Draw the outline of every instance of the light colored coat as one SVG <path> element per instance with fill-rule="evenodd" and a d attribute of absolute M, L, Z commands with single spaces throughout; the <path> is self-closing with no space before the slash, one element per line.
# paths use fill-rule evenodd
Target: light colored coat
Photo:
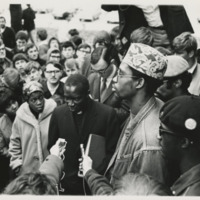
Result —
<path fill-rule="evenodd" d="M 45 98 L 45 104 L 44 109 L 42 113 L 41 112 L 37 120 L 30 110 L 28 103 L 26 102 L 21 105 L 17 112 L 15 120 L 13 124 L 9 147 L 9 151 L 11 155 L 10 166 L 13 169 L 18 168 L 16 167 L 22 166 L 21 171 L 27 171 L 31 172 L 39 169 L 40 166 L 46 157 L 49 153 L 47 149 L 48 139 L 48 131 L 50 118 L 53 111 L 57 104 L 51 99 L 47 100 Z"/>
<path fill-rule="evenodd" d="M 141 109 L 135 117 L 131 114 L 118 141 L 117 147 L 115 153 L 112 158 L 108 166 L 107 171 L 111 170 L 111 184 L 115 187 L 116 181 L 122 176 L 130 172 L 133 173 L 142 173 L 146 174 L 163 183 L 169 183 L 168 171 L 166 169 L 166 164 L 159 141 L 157 138 L 159 131 L 160 120 L 159 119 L 159 112 L 163 102 L 153 97 L 152 97 Z"/>

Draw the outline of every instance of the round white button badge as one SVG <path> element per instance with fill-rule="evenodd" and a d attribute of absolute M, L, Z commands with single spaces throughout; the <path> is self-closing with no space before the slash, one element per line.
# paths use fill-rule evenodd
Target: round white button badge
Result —
<path fill-rule="evenodd" d="M 197 124 L 196 120 L 195 120 L 191 118 L 190 118 L 186 120 L 185 123 L 185 127 L 189 130 L 194 130 L 196 128 Z"/>

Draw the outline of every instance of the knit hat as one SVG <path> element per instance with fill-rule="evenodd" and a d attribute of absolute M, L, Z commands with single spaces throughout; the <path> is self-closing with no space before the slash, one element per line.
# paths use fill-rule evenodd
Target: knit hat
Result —
<path fill-rule="evenodd" d="M 24 85 L 23 89 L 23 93 L 25 96 L 26 97 L 30 97 L 30 95 L 34 92 L 39 91 L 43 93 L 43 87 L 39 82 L 35 81 L 31 81 L 25 84 Z"/>
<path fill-rule="evenodd" d="M 162 80 L 165 72 L 167 68 L 167 58 L 162 54 L 155 49 L 147 45 L 139 43 L 132 43 L 129 48 L 127 53 L 122 61 L 123 62 L 127 64 L 132 68 L 155 79 Z"/>
<path fill-rule="evenodd" d="M 27 56 L 23 53 L 18 53 L 14 55 L 13 59 L 13 63 L 14 63 L 19 60 L 26 60 L 24 61 L 28 62 L 28 60 Z"/>
<path fill-rule="evenodd" d="M 180 56 L 174 55 L 169 55 L 171 56 L 167 56 L 168 61 L 167 68 L 166 73 L 165 71 L 164 77 L 174 77 L 179 75 L 185 72 L 190 68 L 188 62 Z"/>
<path fill-rule="evenodd" d="M 160 112 L 160 118 L 161 122 L 165 125 L 171 130 L 172 130 L 175 135 L 183 136 L 184 137 L 188 136 L 189 137 L 197 137 L 197 135 L 200 139 L 200 97 L 196 96 L 180 96 L 170 100 L 166 103 L 164 105 L 161 109 Z"/>

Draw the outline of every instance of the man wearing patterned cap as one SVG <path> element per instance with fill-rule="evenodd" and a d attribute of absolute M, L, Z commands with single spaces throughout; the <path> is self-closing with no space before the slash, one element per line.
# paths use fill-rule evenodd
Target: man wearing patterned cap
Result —
<path fill-rule="evenodd" d="M 177 180 L 173 184 L 171 188 L 173 194 L 177 196 L 200 196 L 200 155 L 200 97 L 194 96 L 183 96 L 174 98 L 169 101 L 161 108 L 160 115 L 160 121 L 161 121 L 159 138 L 165 157 L 169 160 L 170 168 L 179 173 L 176 174 Z"/>
<path fill-rule="evenodd" d="M 13 124 L 9 147 L 9 152 L 11 156 L 10 165 L 11 169 L 15 172 L 16 176 L 20 173 L 27 171 L 31 171 L 32 172 L 38 169 L 48 154 L 47 146 L 48 140 L 48 130 L 50 118 L 53 111 L 56 106 L 56 104 L 52 99 L 46 100 L 43 95 L 43 89 L 41 84 L 35 81 L 31 81 L 24 85 L 23 91 L 26 102 L 21 105 L 17 112 L 15 120 Z"/>
<path fill-rule="evenodd" d="M 156 94 L 161 100 L 166 101 L 170 100 L 170 99 L 178 96 L 187 95 L 191 95 L 188 91 L 188 89 L 190 85 L 192 79 L 192 75 L 188 72 L 189 66 L 189 65 L 185 59 L 184 59 L 180 56 L 174 55 L 172 55 L 167 57 L 168 59 L 167 71 L 166 72 L 164 75 L 164 77 L 163 84 L 157 89 Z"/>
<path fill-rule="evenodd" d="M 162 183 L 169 184 L 169 176 L 166 167 L 166 162 L 163 156 L 162 150 L 156 135 L 159 133 L 159 111 L 163 104 L 163 102 L 155 98 L 154 94 L 162 79 L 167 67 L 167 59 L 155 49 L 146 45 L 138 43 L 132 43 L 119 68 L 118 75 L 113 81 L 113 88 L 120 97 L 125 99 L 128 101 L 130 108 L 130 115 L 125 125 L 117 144 L 116 150 L 107 168 L 107 175 L 111 174 L 111 178 L 110 183 L 116 188 L 118 179 L 122 176 L 130 172 L 143 173 L 151 176 Z M 85 179 L 91 183 L 94 171 L 91 169 L 90 158 L 85 156 L 83 162 L 83 172 L 85 175 Z"/>

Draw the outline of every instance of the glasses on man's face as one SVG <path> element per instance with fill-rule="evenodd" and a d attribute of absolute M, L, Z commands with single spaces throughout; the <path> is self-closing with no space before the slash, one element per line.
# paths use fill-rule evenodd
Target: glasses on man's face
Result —
<path fill-rule="evenodd" d="M 60 70 L 54 70 L 50 71 L 46 71 L 47 74 L 59 74 L 60 72 Z"/>
<path fill-rule="evenodd" d="M 29 101 L 34 104 L 38 101 L 41 101 L 39 102 L 43 101 L 44 97 L 45 96 L 41 95 L 37 97 L 32 97 L 34 98 L 30 97 Z"/>
<path fill-rule="evenodd" d="M 91 52 L 86 50 L 80 49 L 79 50 L 79 51 L 86 54 L 90 54 Z"/>
<path fill-rule="evenodd" d="M 60 59 L 60 56 L 56 56 L 52 55 L 49 57 L 54 58 Z"/>
<path fill-rule="evenodd" d="M 117 79 L 118 82 L 118 78 L 121 77 L 134 78 L 140 78 L 138 76 L 134 76 L 129 74 L 122 74 L 124 73 L 120 70 L 117 71 L 117 77 L 116 75 Z"/>

